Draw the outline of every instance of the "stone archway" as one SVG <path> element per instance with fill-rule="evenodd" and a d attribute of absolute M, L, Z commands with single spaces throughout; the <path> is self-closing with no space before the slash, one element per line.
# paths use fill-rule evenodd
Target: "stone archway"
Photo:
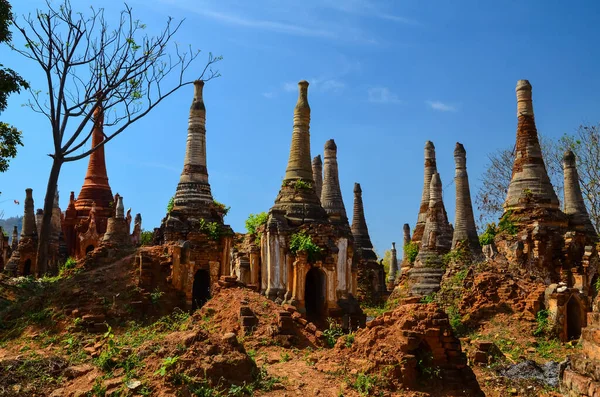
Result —
<path fill-rule="evenodd" d="M 31 259 L 27 259 L 24 264 L 23 271 L 23 276 L 27 276 L 31 274 L 31 267 L 32 263 Z"/>
<path fill-rule="evenodd" d="M 569 300 L 566 306 L 566 317 L 567 339 L 570 340 L 575 340 L 580 338 L 581 334 L 582 327 L 583 321 L 581 304 L 576 298 L 572 296 Z"/>
<path fill-rule="evenodd" d="M 210 275 L 208 271 L 203 269 L 199 269 L 195 274 L 192 289 L 192 312 L 200 308 L 211 298 L 210 289 Z"/>
<path fill-rule="evenodd" d="M 324 272 L 317 268 L 313 267 L 307 272 L 305 286 L 305 305 L 307 318 L 313 320 L 322 319 L 324 314 L 325 306 L 326 278 Z"/>
<path fill-rule="evenodd" d="M 95 249 L 94 245 L 91 244 L 87 246 L 85 250 L 85 254 L 86 254 L 93 251 Z"/>

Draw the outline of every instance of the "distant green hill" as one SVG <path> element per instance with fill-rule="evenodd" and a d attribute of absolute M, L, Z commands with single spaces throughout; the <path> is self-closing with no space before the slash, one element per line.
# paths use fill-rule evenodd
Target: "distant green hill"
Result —
<path fill-rule="evenodd" d="M 12 232 L 14 225 L 17 225 L 19 236 L 21 232 L 23 216 L 19 216 L 17 217 L 13 216 L 5 219 L 0 219 L 0 227 L 10 236 L 12 236 Z"/>

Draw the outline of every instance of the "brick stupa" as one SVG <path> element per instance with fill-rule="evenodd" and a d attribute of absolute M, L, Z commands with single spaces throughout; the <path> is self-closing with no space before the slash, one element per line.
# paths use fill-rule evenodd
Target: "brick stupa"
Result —
<path fill-rule="evenodd" d="M 386 292 L 385 275 L 383 266 L 377 262 L 377 256 L 370 238 L 368 227 L 366 221 L 362 196 L 362 189 L 360 183 L 355 183 L 354 188 L 354 200 L 352 224 L 351 228 L 355 244 L 355 253 L 358 271 L 358 295 L 360 299 L 369 302 L 375 302 L 383 298 Z"/>
<path fill-rule="evenodd" d="M 102 236 L 106 231 L 108 219 L 114 215 L 114 201 L 107 174 L 104 144 L 90 154 L 85 179 L 77 199 L 72 191 L 62 227 L 66 242 L 68 255 L 78 259 L 84 257 L 86 253 L 98 247 Z M 92 133 L 92 149 L 104 141 L 103 127 L 104 123 L 104 111 L 101 104 L 94 110 Z M 95 233 L 89 230 L 90 212 L 95 206 Z M 93 238 L 82 238 L 83 235 L 94 236 Z"/>
<path fill-rule="evenodd" d="M 354 252 L 352 234 L 343 219 L 346 212 L 340 213 L 341 193 L 335 193 L 340 188 L 337 179 L 337 167 L 330 161 L 335 159 L 335 143 L 333 152 L 327 147 L 325 170 L 321 198 L 328 201 L 333 214 L 331 220 L 316 193 L 310 150 L 310 117 L 311 111 L 308 101 L 308 81 L 300 81 L 298 98 L 294 111 L 292 139 L 286 173 L 273 207 L 269 210 L 267 224 L 261 240 L 261 292 L 274 300 L 291 304 L 310 318 L 322 321 L 328 317 L 341 318 L 345 328 L 351 328 L 364 323 L 365 317 L 354 297 L 356 290 L 356 269 L 353 265 Z M 320 251 L 311 255 L 305 250 L 293 250 L 292 240 L 297 241 L 299 236 L 306 236 Z"/>

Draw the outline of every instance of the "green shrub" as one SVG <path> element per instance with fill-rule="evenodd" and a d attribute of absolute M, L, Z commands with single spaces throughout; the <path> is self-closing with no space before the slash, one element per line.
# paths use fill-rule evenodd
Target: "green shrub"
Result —
<path fill-rule="evenodd" d="M 65 261 L 65 263 L 59 266 L 59 275 L 61 278 L 65 271 L 76 268 L 77 262 L 74 258 L 70 257 Z"/>
<path fill-rule="evenodd" d="M 309 182 L 308 182 L 301 180 L 296 180 L 293 185 L 294 189 L 297 190 L 306 189 L 310 189 L 312 188 L 312 184 Z"/>
<path fill-rule="evenodd" d="M 323 334 L 325 338 L 326 342 L 329 347 L 334 347 L 338 339 L 344 334 L 342 328 L 334 319 L 328 318 L 327 320 L 329 324 L 329 328 L 323 331 Z"/>
<path fill-rule="evenodd" d="M 207 222 L 203 219 L 200 219 L 199 226 L 199 231 L 208 235 L 211 240 L 219 240 L 223 233 L 220 226 L 217 222 Z"/>
<path fill-rule="evenodd" d="M 511 211 L 507 211 L 502 217 L 499 222 L 498 225 L 498 230 L 501 232 L 505 232 L 509 234 L 514 235 L 518 232 L 518 230 L 516 226 L 513 222 L 512 216 L 512 212 Z"/>
<path fill-rule="evenodd" d="M 426 304 L 433 303 L 435 300 L 436 294 L 434 291 L 432 294 L 426 295 L 421 298 L 420 303 L 424 303 Z"/>
<path fill-rule="evenodd" d="M 306 234 L 305 232 L 299 232 L 292 235 L 290 239 L 290 245 L 289 247 L 292 254 L 295 254 L 299 251 L 305 251 L 308 255 L 308 261 L 313 262 L 321 251 L 321 248 L 316 245 L 312 240 L 311 236 Z"/>
<path fill-rule="evenodd" d="M 405 245 L 404 245 L 403 249 L 407 259 L 411 264 L 414 263 L 419 251 L 419 245 L 415 242 L 410 242 Z"/>
<path fill-rule="evenodd" d="M 226 206 L 226 205 L 216 200 L 213 200 L 213 203 L 219 212 L 220 212 L 225 216 L 227 215 L 231 208 L 230 206 Z"/>
<path fill-rule="evenodd" d="M 249 215 L 245 222 L 245 226 L 248 233 L 255 235 L 257 235 L 257 230 L 261 225 L 266 225 L 268 218 L 268 214 L 265 212 L 261 212 L 257 214 L 249 214 Z"/>
<path fill-rule="evenodd" d="M 486 230 L 479 237 L 479 241 L 481 246 L 492 244 L 494 241 L 495 235 L 497 234 L 498 230 L 495 223 L 491 222 L 493 223 L 488 223 L 486 226 Z"/>
<path fill-rule="evenodd" d="M 542 310 L 538 311 L 536 315 L 536 320 L 537 326 L 533 333 L 534 336 L 540 336 L 544 334 L 548 329 L 550 325 L 549 324 L 549 312 L 546 308 Z"/>
<path fill-rule="evenodd" d="M 376 385 L 377 379 L 374 375 L 370 375 L 363 373 L 359 373 L 355 381 L 351 386 L 358 391 L 361 396 L 370 396 L 372 391 L 374 391 Z"/>
<path fill-rule="evenodd" d="M 462 317 L 459 311 L 455 306 L 450 306 L 446 311 L 448 315 L 449 319 L 450 326 L 451 326 L 454 332 L 455 336 L 459 337 L 465 335 L 466 331 L 466 327 L 462 321 Z"/>
<path fill-rule="evenodd" d="M 142 246 L 149 246 L 153 244 L 153 239 L 154 235 L 153 231 L 150 231 L 142 230 L 140 236 L 140 242 Z"/>
<path fill-rule="evenodd" d="M 168 357 L 164 358 L 162 363 L 158 370 L 153 374 L 158 375 L 159 375 L 163 377 L 166 376 L 167 372 L 177 363 L 179 358 L 178 356 L 173 356 L 175 357 Z"/>
<path fill-rule="evenodd" d="M 150 294 L 151 298 L 151 302 L 154 304 L 157 304 L 160 300 L 160 299 L 164 294 L 164 292 L 160 291 L 160 290 L 157 286 L 154 291 Z"/>
<path fill-rule="evenodd" d="M 167 206 L 166 210 L 168 214 L 169 213 L 173 210 L 174 204 L 174 197 L 171 197 L 167 205 Z"/>

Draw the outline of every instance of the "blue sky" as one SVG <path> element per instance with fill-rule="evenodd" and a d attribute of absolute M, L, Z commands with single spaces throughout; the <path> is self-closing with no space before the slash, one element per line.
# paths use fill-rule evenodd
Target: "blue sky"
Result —
<path fill-rule="evenodd" d="M 434 141 L 449 219 L 454 220 L 453 149 L 457 141 L 465 144 L 472 194 L 476 193 L 488 152 L 514 144 L 516 121 L 515 81 L 528 78 L 532 84 L 538 130 L 551 138 L 573 130 L 582 122 L 600 122 L 600 80 L 598 76 L 600 27 L 597 22 L 600 11 L 599 2 L 517 1 L 488 2 L 474 1 L 276 0 L 238 1 L 160 0 L 146 1 L 136 0 L 129 2 L 138 18 L 148 25 L 149 34 L 162 27 L 167 16 L 186 19 L 176 41 L 224 57 L 218 66 L 223 76 L 206 84 L 208 170 L 214 198 L 232 207 L 226 221 L 242 233 L 247 215 L 271 208 L 285 172 L 291 138 L 293 110 L 297 96 L 296 83 L 303 78 L 310 82 L 309 101 L 312 109 L 311 138 L 312 156 L 322 152 L 325 141 L 333 137 L 337 143 L 341 187 L 347 210 L 351 217 L 354 181 L 362 185 L 367 220 L 374 245 L 380 254 L 394 242 L 402 241 L 402 223 L 415 224 L 422 189 L 424 141 Z M 183 163 L 189 106 L 192 99 L 192 87 L 185 87 L 106 146 L 107 165 L 112 192 L 124 196 L 125 206 L 142 213 L 144 229 L 158 227 L 169 198 L 174 194 Z M 23 201 L 25 187 L 33 188 L 36 208 L 41 207 L 50 166 L 51 137 L 47 120 L 22 106 L 29 94 L 11 96 L 8 109 L 0 117 L 23 131 L 25 144 L 7 173 L 0 174 L 0 209 L 6 217 L 23 213 L 22 206 L 14 205 L 13 199 Z M 88 159 L 64 165 L 59 182 L 61 208 L 65 209 L 70 191 L 80 192 Z M 1 50 L 2 63 L 19 71 L 35 88 L 44 89 L 41 70 L 4 46 Z M 15 14 L 32 12 L 43 3 L 35 0 L 12 1 Z M 114 18 L 122 2 L 110 0 L 109 18 Z M 84 12 L 90 0 L 72 2 Z M 203 67 L 202 55 L 195 66 Z M 15 33 L 15 44 L 22 42 Z"/>

